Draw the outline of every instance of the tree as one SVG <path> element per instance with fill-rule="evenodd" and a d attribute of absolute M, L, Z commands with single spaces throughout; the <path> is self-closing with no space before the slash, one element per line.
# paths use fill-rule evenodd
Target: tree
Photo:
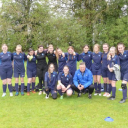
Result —
<path fill-rule="evenodd" d="M 19 44 L 23 45 L 24 50 L 26 50 L 33 45 L 32 41 L 35 36 L 33 30 L 35 30 L 35 28 L 42 28 L 45 26 L 45 22 L 47 25 L 48 18 L 50 17 L 48 8 L 47 3 L 46 1 L 42 3 L 37 0 L 17 0 L 13 1 L 9 0 L 5 2 L 3 0 L 3 4 L 2 7 L 0 11 L 1 13 L 0 17 L 1 29 L 1 35 L 0 39 L 1 43 L 6 43 L 10 46 L 10 50 L 14 50 L 16 45 Z M 36 35 L 39 34 L 38 30 L 36 34 Z M 38 39 L 37 41 L 39 41 Z"/>

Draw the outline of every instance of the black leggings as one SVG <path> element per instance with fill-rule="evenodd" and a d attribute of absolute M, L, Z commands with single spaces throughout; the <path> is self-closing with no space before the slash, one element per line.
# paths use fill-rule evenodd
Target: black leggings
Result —
<path fill-rule="evenodd" d="M 42 83 L 44 83 L 44 78 L 42 77 L 38 77 L 39 81 L 39 90 L 42 90 Z"/>
<path fill-rule="evenodd" d="M 86 88 L 82 90 L 81 91 L 88 89 L 89 94 L 92 94 L 94 90 L 94 85 L 93 84 L 91 85 Z M 72 85 L 71 88 L 77 92 L 80 93 L 80 91 L 75 85 Z"/>

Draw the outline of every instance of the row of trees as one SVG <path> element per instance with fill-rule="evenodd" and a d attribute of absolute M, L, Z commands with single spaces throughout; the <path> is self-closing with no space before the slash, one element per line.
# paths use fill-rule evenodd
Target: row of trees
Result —
<path fill-rule="evenodd" d="M 48 44 L 52 44 L 56 47 L 60 47 L 64 49 L 69 45 L 73 45 L 77 52 L 81 52 L 83 44 L 89 44 L 92 50 L 94 43 L 98 43 L 102 45 L 104 43 L 108 43 L 112 46 L 116 46 L 118 42 L 122 42 L 127 45 L 128 41 L 128 4 L 127 0 L 5 0 L 2 1 L 2 6 L 0 9 L 0 46 L 4 43 L 8 44 L 10 51 L 14 51 L 16 45 L 20 43 L 23 47 L 23 50 L 26 51 L 30 47 L 36 49 L 39 44 L 43 44 L 46 48 Z"/>

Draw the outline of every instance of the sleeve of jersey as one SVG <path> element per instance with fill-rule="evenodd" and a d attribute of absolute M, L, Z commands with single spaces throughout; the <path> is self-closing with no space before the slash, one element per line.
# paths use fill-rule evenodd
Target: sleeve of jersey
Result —
<path fill-rule="evenodd" d="M 103 53 L 101 51 L 101 62 L 102 60 Z"/>
<path fill-rule="evenodd" d="M 81 55 L 80 55 L 77 53 L 76 52 L 77 57 L 77 61 L 80 61 L 81 59 Z"/>
<path fill-rule="evenodd" d="M 56 72 L 56 83 L 58 80 L 58 74 Z"/>
<path fill-rule="evenodd" d="M 61 73 L 59 73 L 58 76 L 58 80 L 61 80 L 60 75 L 61 77 Z"/>
<path fill-rule="evenodd" d="M 13 61 L 13 53 L 11 53 L 11 61 Z"/>
<path fill-rule="evenodd" d="M 73 81 L 72 76 L 70 78 L 69 84 L 72 85 Z"/>
<path fill-rule="evenodd" d="M 68 53 L 65 53 L 66 62 L 68 59 Z"/>
<path fill-rule="evenodd" d="M 120 65 L 120 61 L 118 55 L 117 58 L 117 64 Z"/>
<path fill-rule="evenodd" d="M 27 56 L 24 52 L 24 60 L 26 61 L 27 60 Z"/>
<path fill-rule="evenodd" d="M 48 75 L 47 71 L 45 74 L 45 81 L 47 81 Z"/>
<path fill-rule="evenodd" d="M 91 72 L 92 71 L 89 71 L 88 80 L 89 81 L 84 84 L 84 88 L 86 88 L 92 84 L 93 82 L 93 76 Z"/>
<path fill-rule="evenodd" d="M 73 82 L 76 87 L 78 87 L 78 81 L 77 76 L 77 72 L 76 70 L 74 77 L 73 78 Z"/>

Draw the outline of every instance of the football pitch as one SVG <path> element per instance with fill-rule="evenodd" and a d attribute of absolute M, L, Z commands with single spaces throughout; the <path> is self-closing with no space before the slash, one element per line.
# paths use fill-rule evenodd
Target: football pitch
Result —
<path fill-rule="evenodd" d="M 0 80 L 1 89 L 0 87 L 0 128 L 128 128 L 128 101 L 127 99 L 126 103 L 120 104 L 119 101 L 121 100 L 122 96 L 122 92 L 118 90 L 120 88 L 120 80 L 117 84 L 116 99 L 112 101 L 111 100 L 107 100 L 107 98 L 102 96 L 96 96 L 92 95 L 92 99 L 88 99 L 88 94 L 82 94 L 82 96 L 78 98 L 76 93 L 70 97 L 67 97 L 65 94 L 63 100 L 59 99 L 59 93 L 57 99 L 53 100 L 50 95 L 50 99 L 45 99 L 45 95 L 43 94 L 39 96 L 38 93 L 34 94 L 30 93 L 29 97 L 25 92 L 25 96 L 20 96 L 22 95 L 10 97 L 7 89 L 7 94 L 6 96 L 2 98 L 2 84 Z M 107 122 L 103 120 L 107 117 L 111 117 L 115 120 L 112 122 Z M 25 77 L 25 85 L 27 85 L 27 77 Z M 12 81 L 14 87 L 14 77 Z"/>

